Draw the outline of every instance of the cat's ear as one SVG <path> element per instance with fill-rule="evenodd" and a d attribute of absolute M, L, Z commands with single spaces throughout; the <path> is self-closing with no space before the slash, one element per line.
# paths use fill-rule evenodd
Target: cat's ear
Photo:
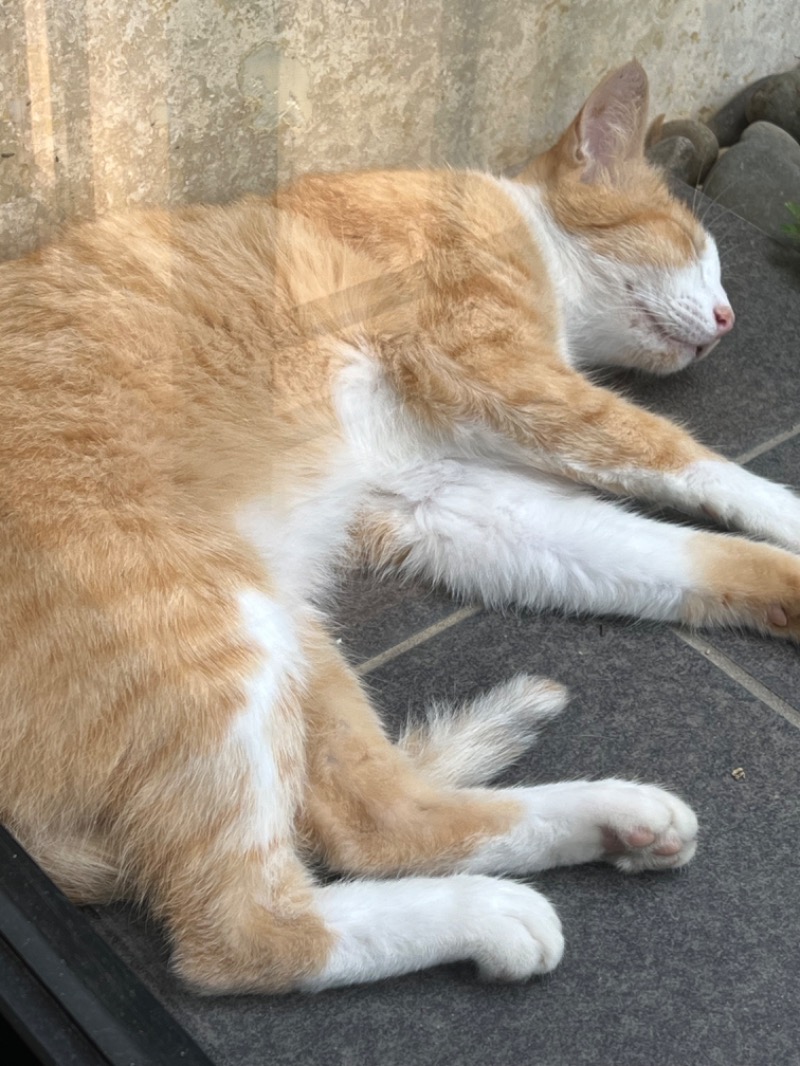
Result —
<path fill-rule="evenodd" d="M 642 157 L 646 135 L 649 91 L 646 73 L 638 61 L 634 60 L 608 74 L 593 91 L 558 144 L 562 159 L 581 171 L 580 176 L 582 182 L 613 181 L 626 161 Z"/>

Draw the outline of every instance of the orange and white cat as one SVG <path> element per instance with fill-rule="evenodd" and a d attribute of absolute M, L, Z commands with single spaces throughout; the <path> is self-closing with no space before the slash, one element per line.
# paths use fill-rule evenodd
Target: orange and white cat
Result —
<path fill-rule="evenodd" d="M 521 979 L 551 969 L 562 955 L 562 934 L 554 909 L 533 887 L 493 876 L 603 859 L 626 871 L 679 867 L 695 852 L 696 818 L 682 800 L 656 787 L 611 779 L 495 791 L 482 787 L 565 701 L 563 688 L 521 676 L 392 745 L 353 672 L 326 631 L 319 604 L 337 564 L 356 552 L 377 566 L 420 574 L 488 604 L 548 605 L 702 624 L 727 622 L 798 638 L 800 623 L 800 501 L 708 450 L 679 428 L 590 383 L 581 367 L 611 362 L 668 374 L 704 356 L 733 323 L 713 240 L 643 161 L 648 82 L 634 62 L 602 81 L 557 144 L 513 182 L 474 172 L 383 172 L 306 177 L 271 200 L 112 217 L 74 229 L 54 246 L 0 269 L 0 708 L 0 815 L 55 880 L 76 900 L 145 899 L 169 929 L 178 973 L 204 991 L 320 989 L 469 957 L 492 978 Z M 597 497 L 593 488 L 704 513 L 782 547 L 653 521 Z M 311 859 L 349 876 L 339 883 L 315 883 Z"/>

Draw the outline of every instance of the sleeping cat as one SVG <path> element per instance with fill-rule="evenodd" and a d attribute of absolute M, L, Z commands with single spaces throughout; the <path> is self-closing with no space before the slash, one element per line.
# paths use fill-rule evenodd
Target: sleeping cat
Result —
<path fill-rule="evenodd" d="M 177 972 L 205 992 L 311 989 L 367 981 L 457 959 L 472 959 L 489 978 L 523 979 L 553 968 L 563 952 L 559 921 L 548 900 L 529 886 L 492 876 L 605 859 L 624 871 L 680 867 L 695 850 L 696 818 L 684 802 L 660 788 L 611 779 L 502 790 L 482 787 L 565 702 L 561 686 L 523 675 L 392 745 L 352 670 L 326 631 L 319 603 L 338 563 L 356 554 L 380 568 L 415 573 L 487 604 L 547 605 L 701 624 L 742 624 L 797 639 L 800 621 L 800 501 L 699 445 L 681 429 L 590 383 L 581 368 L 607 362 L 669 374 L 706 355 L 733 324 L 713 240 L 643 161 L 648 82 L 633 62 L 606 77 L 555 146 L 512 182 L 475 172 L 389 172 L 306 177 L 271 200 L 112 217 L 73 229 L 59 244 L 0 270 L 0 616 L 2 623 L 0 812 L 6 824 L 74 900 L 145 899 L 169 930 Z M 657 522 L 619 508 L 593 491 L 653 500 L 708 516 L 782 547 Z M 313 880 L 312 859 L 350 878 L 322 885 Z"/>

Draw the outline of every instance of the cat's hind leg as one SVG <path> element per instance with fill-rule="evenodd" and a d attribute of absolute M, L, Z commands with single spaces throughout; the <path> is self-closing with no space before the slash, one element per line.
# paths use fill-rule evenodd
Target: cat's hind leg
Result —
<path fill-rule="evenodd" d="M 207 594 L 197 613 L 178 618 L 175 606 L 170 607 L 171 630 L 159 649 L 162 677 L 153 696 L 159 701 L 160 729 L 142 716 L 141 732 L 152 736 L 146 749 L 132 752 L 119 768 L 113 805 L 107 815 L 121 845 L 130 882 L 163 922 L 173 946 L 172 965 L 179 975 L 197 989 L 209 993 L 283 991 L 323 968 L 335 939 L 316 907 L 316 885 L 297 851 L 295 815 L 302 791 L 305 753 L 305 728 L 300 694 L 306 669 L 303 613 L 262 589 L 241 590 L 232 597 L 222 585 Z"/>
<path fill-rule="evenodd" d="M 443 724 L 437 717 L 417 731 L 412 744 L 391 745 L 358 680 L 332 646 L 320 652 L 321 671 L 310 685 L 307 718 L 309 729 L 306 797 L 303 806 L 304 833 L 326 864 L 342 872 L 380 874 L 468 871 L 520 873 L 608 858 L 623 869 L 682 865 L 694 855 L 697 822 L 689 807 L 669 792 L 654 786 L 616 780 L 566 782 L 527 788 L 499 789 L 447 787 L 442 779 L 456 785 L 470 778 L 464 755 L 475 729 L 475 704 L 453 713 L 448 729 L 449 749 L 442 749 Z M 563 706 L 565 689 L 539 679 L 518 677 L 514 683 L 500 685 L 481 698 L 487 721 L 504 719 L 507 702 L 518 702 L 521 688 L 527 681 L 531 703 L 542 701 L 542 685 L 552 685 L 552 698 Z M 494 744 L 488 730 L 483 741 L 490 752 Z M 498 861 L 478 859 L 486 851 Z"/>
<path fill-rule="evenodd" d="M 560 862 L 672 848 L 671 826 L 662 825 L 662 804 L 631 789 L 604 806 L 592 805 L 592 787 L 539 807 L 535 789 L 503 792 L 446 788 L 425 777 L 424 741 L 412 755 L 389 743 L 355 677 L 305 609 L 287 606 L 263 589 L 232 595 L 224 586 L 197 596 L 183 585 L 177 597 L 149 591 L 141 631 L 132 635 L 130 611 L 118 638 L 147 644 L 134 705 L 116 717 L 110 731 L 107 712 L 93 765 L 84 767 L 91 792 L 102 804 L 102 822 L 114 846 L 113 859 L 129 892 L 148 901 L 172 939 L 174 968 L 201 991 L 218 993 L 321 988 L 386 977 L 449 961 L 473 959 L 489 978 L 523 979 L 548 970 L 559 962 L 563 945 L 558 919 L 546 898 L 529 887 L 484 875 L 490 870 L 537 869 Z M 377 878 L 324 885 L 316 883 L 305 860 L 309 850 L 342 872 Z M 442 766 L 442 752 L 427 765 Z M 684 840 L 678 860 L 689 854 Z"/>
<path fill-rule="evenodd" d="M 150 757 L 146 780 L 128 797 L 123 814 L 144 852 L 135 872 L 174 940 L 174 966 L 184 979 L 206 992 L 276 991 L 323 988 L 383 978 L 442 963 L 472 958 L 489 978 L 522 979 L 553 968 L 562 954 L 561 927 L 550 903 L 532 889 L 473 873 L 450 877 L 417 876 L 397 881 L 369 880 L 317 885 L 302 857 L 311 846 L 318 855 L 339 857 L 338 867 L 360 872 L 448 867 L 447 857 L 466 856 L 474 841 L 510 825 L 516 806 L 443 794 L 416 774 L 412 760 L 387 741 L 358 690 L 354 709 L 351 674 L 306 611 L 291 611 L 265 593 L 252 591 L 240 596 L 241 621 L 234 634 L 235 660 L 246 667 L 219 735 L 211 738 L 200 722 L 194 734 L 170 738 L 168 758 Z"/>
<path fill-rule="evenodd" d="M 800 561 L 786 551 L 738 537 L 702 531 L 641 516 L 580 486 L 539 473 L 493 466 L 476 461 L 445 460 L 423 464 L 385 479 L 380 491 L 373 492 L 362 513 L 357 538 L 363 556 L 373 568 L 412 574 L 443 585 L 459 597 L 493 606 L 551 607 L 579 613 L 614 614 L 694 625 L 743 625 L 785 636 L 800 636 Z"/>
<path fill-rule="evenodd" d="M 687 864 L 695 854 L 698 826 L 695 814 L 679 797 L 661 787 L 616 779 L 596 781 L 569 781 L 512 790 L 522 807 L 522 814 L 511 832 L 488 841 L 470 857 L 466 866 L 470 871 L 524 874 L 531 871 L 531 856 L 535 854 L 540 868 L 598 861 L 610 862 L 624 873 L 675 868 Z"/>
<path fill-rule="evenodd" d="M 441 724 L 433 726 L 432 753 L 419 733 L 407 751 L 390 744 L 356 678 L 333 648 L 324 648 L 319 655 L 320 671 L 308 688 L 308 774 L 302 821 L 303 836 L 316 856 L 338 872 L 383 878 L 405 874 L 400 881 L 371 880 L 328 886 L 318 898 L 321 910 L 337 935 L 336 947 L 322 973 L 308 979 L 308 987 L 322 987 L 414 968 L 457 957 L 475 958 L 485 975 L 517 979 L 555 966 L 562 951 L 559 924 L 547 900 L 528 887 L 479 875 L 528 873 L 556 865 L 601 860 L 614 862 L 622 870 L 674 868 L 688 861 L 694 854 L 697 820 L 680 799 L 656 787 L 614 780 L 500 790 L 444 788 L 436 782 L 466 776 L 457 720 L 448 731 L 454 746 L 454 772 L 447 774 L 447 752 L 441 749 Z M 484 697 L 502 720 L 504 698 L 518 696 L 505 685 Z M 467 708 L 464 727 L 469 734 L 475 729 L 475 707 Z"/>
<path fill-rule="evenodd" d="M 552 969 L 561 959 L 563 944 L 560 922 L 545 896 L 524 885 L 479 874 L 486 873 L 526 874 L 549 866 L 598 860 L 613 861 L 623 872 L 680 867 L 692 857 L 697 826 L 693 813 L 682 801 L 658 788 L 619 781 L 573 783 L 495 793 L 485 797 L 486 806 L 513 803 L 517 812 L 504 832 L 466 836 L 467 851 L 453 876 L 354 881 L 329 886 L 320 893 L 317 903 L 337 938 L 324 969 L 303 981 L 302 987 L 314 989 L 365 980 L 464 958 L 474 959 L 483 976 L 496 980 L 521 980 Z M 372 799 L 376 810 L 382 801 L 377 795 Z"/>

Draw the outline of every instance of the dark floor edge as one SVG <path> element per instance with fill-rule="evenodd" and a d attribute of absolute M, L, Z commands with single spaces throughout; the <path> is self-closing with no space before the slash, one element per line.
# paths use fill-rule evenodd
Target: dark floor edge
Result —
<path fill-rule="evenodd" d="M 46 1052 L 52 1043 L 54 1055 L 44 1055 L 44 1061 L 102 1063 L 112 1066 L 211 1066 L 209 1059 L 163 1006 L 101 938 L 84 913 L 75 908 L 27 854 L 11 834 L 0 827 L 0 945 L 18 980 L 5 980 L 0 995 L 0 1010 L 34 1051 Z M 91 1057 L 70 1058 L 65 1051 L 76 1048 L 91 1049 Z"/>

